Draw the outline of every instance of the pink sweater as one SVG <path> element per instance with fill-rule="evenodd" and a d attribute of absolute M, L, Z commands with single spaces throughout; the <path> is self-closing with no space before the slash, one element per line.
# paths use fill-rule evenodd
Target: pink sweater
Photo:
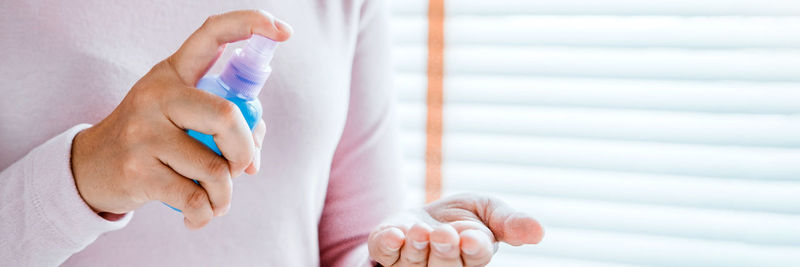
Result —
<path fill-rule="evenodd" d="M 371 229 L 402 204 L 402 182 L 398 180 L 399 161 L 388 55 L 387 20 L 382 1 L 363 0 L 161 1 L 60 1 L 27 0 L 0 3 L 0 50 L 3 54 L 0 69 L 0 189 L 0 266 L 218 266 L 351 266 L 367 264 L 366 237 Z M 267 127 L 260 174 L 235 178 L 232 208 L 226 216 L 213 219 L 207 227 L 196 231 L 185 230 L 181 214 L 153 201 L 116 222 L 107 221 L 93 213 L 78 194 L 70 168 L 70 150 L 74 134 L 107 116 L 131 87 L 154 64 L 171 54 L 209 15 L 231 10 L 255 8 L 268 10 L 293 25 L 295 35 L 279 48 L 272 64 L 274 71 L 261 95 Z"/>

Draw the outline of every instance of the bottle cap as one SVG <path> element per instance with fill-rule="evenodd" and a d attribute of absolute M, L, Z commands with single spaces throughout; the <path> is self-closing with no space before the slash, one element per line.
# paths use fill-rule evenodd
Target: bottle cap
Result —
<path fill-rule="evenodd" d="M 251 99 L 257 97 L 270 74 L 272 69 L 269 64 L 279 43 L 266 37 L 253 34 L 243 47 L 236 50 L 221 74 L 220 78 L 229 88 L 232 93 L 237 94 L 247 99 Z"/>

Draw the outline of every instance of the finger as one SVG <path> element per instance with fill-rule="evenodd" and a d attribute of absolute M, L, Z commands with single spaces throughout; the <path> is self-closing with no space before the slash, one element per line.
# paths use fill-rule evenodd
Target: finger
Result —
<path fill-rule="evenodd" d="M 431 252 L 429 253 L 428 266 L 435 266 L 446 267 L 453 266 L 462 266 L 462 262 L 460 256 L 459 241 L 459 235 L 453 227 L 447 224 L 442 224 L 433 229 L 430 235 L 430 240 Z"/>
<path fill-rule="evenodd" d="M 482 232 L 490 238 L 491 242 L 496 242 L 496 241 L 492 232 L 486 225 L 479 221 L 471 220 L 462 220 L 458 221 L 447 223 L 454 227 L 459 234 L 465 231 L 470 230 L 477 230 Z"/>
<path fill-rule="evenodd" d="M 418 223 L 413 225 L 407 233 L 405 241 L 400 253 L 400 258 L 395 266 L 426 266 L 428 261 L 429 245 L 429 237 L 430 233 L 433 229 L 425 223 Z"/>
<path fill-rule="evenodd" d="M 254 155 L 254 159 L 252 163 L 245 169 L 245 173 L 250 174 L 248 175 L 253 175 L 257 173 L 260 167 L 260 163 L 259 163 L 261 159 L 260 151 L 256 151 L 256 154 Z"/>
<path fill-rule="evenodd" d="M 161 178 L 158 183 L 153 183 L 149 189 L 148 195 L 154 196 L 153 199 L 161 201 L 182 211 L 185 225 L 191 229 L 198 229 L 206 225 L 213 216 L 213 211 L 206 191 L 200 186 L 196 184 L 191 180 L 176 173 L 166 166 L 162 167 L 156 175 Z"/>
<path fill-rule="evenodd" d="M 161 146 L 166 148 L 159 153 L 158 158 L 176 172 L 184 177 L 188 177 L 199 181 L 201 185 L 208 194 L 215 216 L 220 216 L 226 214 L 229 208 L 232 195 L 232 183 L 227 161 L 206 147 L 201 143 L 189 136 L 181 130 L 176 129 L 166 134 Z"/>
<path fill-rule="evenodd" d="M 257 173 L 260 169 L 261 162 L 261 149 L 264 137 L 266 133 L 266 128 L 265 123 L 262 118 L 256 125 L 253 130 L 253 136 L 256 148 L 256 153 L 253 161 L 248 167 L 245 171 L 249 174 L 253 175 L 253 174 Z"/>
<path fill-rule="evenodd" d="M 205 91 L 187 87 L 168 91 L 163 101 L 169 102 L 161 105 L 164 115 L 174 124 L 182 129 L 189 129 L 213 136 L 213 139 L 222 155 L 228 162 L 231 177 L 238 177 L 252 161 L 255 151 L 255 146 L 251 132 L 239 108 L 232 102 Z"/>
<path fill-rule="evenodd" d="M 200 28 L 195 31 L 167 61 L 175 70 L 187 86 L 194 86 L 201 77 L 206 73 L 223 51 L 225 44 L 250 38 L 252 34 L 258 34 L 279 42 L 287 40 L 293 31 L 288 24 L 277 19 L 272 15 L 262 10 L 239 10 L 225 13 L 209 17 Z"/>
<path fill-rule="evenodd" d="M 399 255 L 399 249 L 403 246 L 405 235 L 401 230 L 395 227 L 382 227 L 372 233 L 368 240 L 368 245 L 370 256 L 372 259 L 384 266 L 390 266 L 397 262 Z"/>
<path fill-rule="evenodd" d="M 494 252 L 493 243 L 487 234 L 478 230 L 467 230 L 460 233 L 461 247 L 461 256 L 465 267 L 483 266 L 487 265 L 491 259 Z"/>
<path fill-rule="evenodd" d="M 463 220 L 447 223 L 456 229 L 461 239 L 461 253 L 465 266 L 482 266 L 480 262 L 482 261 L 484 255 L 483 251 L 488 251 L 486 261 L 490 260 L 493 253 L 497 251 L 497 242 L 491 230 L 482 222 L 470 220 Z M 481 250 L 476 250 L 474 245 L 477 245 Z M 476 236 L 476 233 L 480 233 L 480 236 Z M 467 262 L 467 258 L 472 261 Z M 482 245 L 486 243 L 486 247 Z"/>
<path fill-rule="evenodd" d="M 257 123 L 253 129 L 253 134 L 254 142 L 257 148 L 261 148 L 265 137 L 266 131 L 266 125 L 263 119 L 260 119 Z"/>
<path fill-rule="evenodd" d="M 486 197 L 477 205 L 476 210 L 484 212 L 476 212 L 481 219 L 490 229 L 497 240 L 516 246 L 527 244 L 536 244 L 540 242 L 544 235 L 544 231 L 541 225 L 532 217 L 523 213 L 516 211 L 505 203 L 499 200 L 490 197 Z"/>

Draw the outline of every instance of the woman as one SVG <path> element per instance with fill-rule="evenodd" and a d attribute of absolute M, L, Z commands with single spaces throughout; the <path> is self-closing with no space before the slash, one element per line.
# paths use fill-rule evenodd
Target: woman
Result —
<path fill-rule="evenodd" d="M 469 195 L 454 196 L 411 211 L 399 211 L 402 198 L 398 153 L 388 58 L 387 19 L 383 1 L 227 1 L 219 3 L 208 1 L 128 1 L 117 3 L 93 0 L 74 3 L 27 1 L 7 3 L 1 12 L 2 50 L 7 52 L 0 72 L 5 81 L 0 106 L 2 149 L 0 156 L 0 235 L 0 266 L 120 266 L 182 265 L 359 266 L 379 263 L 385 266 L 479 266 L 488 263 L 499 240 L 514 245 L 539 242 L 543 231 L 536 221 L 491 198 Z M 264 107 L 264 119 L 251 134 L 237 109 L 228 101 L 192 87 L 217 60 L 225 44 L 249 38 L 252 33 L 283 42 L 272 63 L 274 71 L 260 97 Z M 183 129 L 192 129 L 214 135 L 224 157 L 220 157 L 186 135 Z M 236 9 L 250 9 L 211 16 L 170 55 L 203 16 Z M 159 200 L 184 211 L 180 214 L 161 204 Z M 292 21 L 290 26 L 276 16 Z"/>

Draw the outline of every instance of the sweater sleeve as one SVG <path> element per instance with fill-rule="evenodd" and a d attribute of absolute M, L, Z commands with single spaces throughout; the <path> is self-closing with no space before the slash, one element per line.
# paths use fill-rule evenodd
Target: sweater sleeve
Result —
<path fill-rule="evenodd" d="M 390 214 L 399 210 L 404 202 L 404 183 L 400 180 L 399 165 L 401 161 L 395 115 L 394 93 L 391 87 L 391 62 L 389 53 L 388 22 L 384 1 L 366 0 L 362 7 L 352 69 L 349 105 L 347 119 L 344 130 L 333 159 L 325 203 L 319 226 L 320 255 L 322 266 L 370 266 L 366 244 L 367 238 L 371 230 Z"/>
<path fill-rule="evenodd" d="M 0 240 L 0 266 L 53 266 L 61 264 L 71 255 L 81 250 L 91 243 L 102 233 L 122 228 L 127 224 L 131 217 L 131 213 L 116 221 L 108 221 L 96 214 L 83 200 L 77 190 L 71 171 L 70 160 L 72 140 L 76 134 L 91 125 L 80 124 L 62 133 L 34 149 L 0 173 Z"/>

